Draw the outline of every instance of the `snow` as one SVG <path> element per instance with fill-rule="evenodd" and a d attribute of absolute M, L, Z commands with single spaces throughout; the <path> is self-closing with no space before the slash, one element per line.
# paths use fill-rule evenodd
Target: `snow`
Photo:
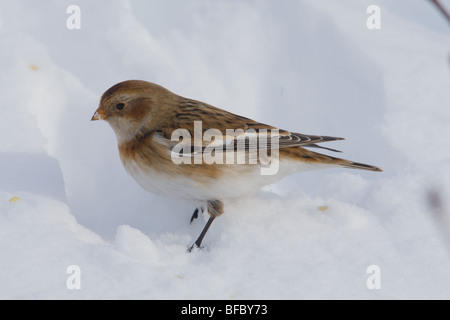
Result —
<path fill-rule="evenodd" d="M 449 220 L 450 164 L 450 89 L 450 30 L 438 11 L 427 1 L 232 1 L 76 1 L 81 10 L 81 30 L 68 30 L 66 25 L 68 1 L 0 1 L 0 96 L 2 100 L 0 127 L 0 299 L 306 299 L 450 299 L 450 245 L 442 231 L 450 232 Z M 189 226 L 189 219 L 194 209 L 146 192 L 124 171 L 119 159 L 114 134 L 106 123 L 90 122 L 101 94 L 112 85 L 127 79 L 141 79 L 161 84 L 170 90 L 282 128 L 305 133 L 346 137 L 347 141 L 334 142 L 330 147 L 344 151 L 343 157 L 381 167 L 384 173 L 339 169 L 297 173 L 247 199 L 225 204 L 225 214 L 215 221 L 204 240 L 205 249 L 185 253 L 206 223 L 201 217 Z M 367 7 L 374 4 L 381 6 L 381 30 L 366 29 Z M 369 289 L 367 267 L 374 265 L 380 267 L 381 289 Z M 81 289 L 68 289 L 68 266 L 79 265 Z M 427 201 L 431 191 L 439 194 L 443 208 L 435 208 Z M 436 220 L 432 210 L 443 210 L 444 219 Z"/>

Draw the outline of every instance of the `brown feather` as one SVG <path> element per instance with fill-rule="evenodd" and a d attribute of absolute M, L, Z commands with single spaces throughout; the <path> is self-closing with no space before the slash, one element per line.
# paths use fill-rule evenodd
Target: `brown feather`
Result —
<path fill-rule="evenodd" d="M 210 128 L 222 129 L 222 136 L 226 134 L 225 129 L 251 131 L 261 134 L 266 130 L 279 130 L 278 144 L 280 149 L 280 156 L 305 162 L 330 164 L 352 168 L 376 171 L 382 171 L 377 167 L 334 157 L 307 150 L 303 147 L 321 148 L 337 152 L 337 150 L 316 145 L 325 142 L 343 140 L 339 137 L 323 136 L 294 133 L 241 116 L 232 113 L 200 101 L 181 97 L 158 85 L 140 80 L 131 80 L 117 84 L 106 91 L 102 96 L 99 109 L 105 114 L 106 121 L 110 115 L 120 113 L 112 107 L 119 101 L 124 101 L 130 105 L 125 117 L 132 123 L 139 124 L 139 132 L 133 140 L 119 147 L 121 153 L 125 158 L 134 154 L 152 164 L 155 168 L 167 166 L 171 166 L 170 149 L 175 144 L 171 140 L 172 133 L 177 129 L 186 129 L 191 135 L 191 142 L 193 146 L 194 134 L 194 121 L 201 121 L 202 127 L 202 134 Z M 205 167 L 192 165 L 193 175 L 202 174 L 212 177 L 218 177 L 211 172 L 219 171 L 216 164 Z M 148 142 L 154 138 L 155 132 L 167 140 L 166 149 L 160 144 L 157 148 Z M 202 141 L 203 147 L 207 146 L 210 142 Z M 150 154 L 160 154 L 153 159 Z M 236 145 L 237 136 L 233 141 Z M 266 147 L 270 149 L 270 144 Z M 174 172 L 178 171 L 174 168 Z"/>

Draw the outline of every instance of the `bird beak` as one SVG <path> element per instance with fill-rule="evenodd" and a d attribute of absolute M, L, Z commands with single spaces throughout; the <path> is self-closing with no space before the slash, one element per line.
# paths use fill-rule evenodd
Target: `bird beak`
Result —
<path fill-rule="evenodd" d="M 103 120 L 104 118 L 104 114 L 103 112 L 99 107 L 94 114 L 91 119 L 91 121 L 99 120 Z"/>

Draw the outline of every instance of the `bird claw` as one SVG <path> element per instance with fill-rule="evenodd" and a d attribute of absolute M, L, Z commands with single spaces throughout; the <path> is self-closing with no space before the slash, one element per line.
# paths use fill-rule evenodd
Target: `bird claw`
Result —
<path fill-rule="evenodd" d="M 190 220 L 190 224 L 192 224 L 193 221 L 198 218 L 198 214 L 199 210 L 200 209 L 196 208 L 195 211 L 194 211 L 192 216 Z"/>
<path fill-rule="evenodd" d="M 194 243 L 191 247 L 186 250 L 187 253 L 191 253 L 195 246 L 196 249 L 203 249 L 203 247 L 197 245 L 197 243 Z"/>

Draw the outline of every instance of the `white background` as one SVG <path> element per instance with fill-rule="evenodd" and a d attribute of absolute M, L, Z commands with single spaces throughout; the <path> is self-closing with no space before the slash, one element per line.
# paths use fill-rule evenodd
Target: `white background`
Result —
<path fill-rule="evenodd" d="M 301 1 L 141 1 L 133 0 L 99 1 L 0 1 L 0 299 L 94 298 L 211 299 L 407 299 L 450 298 L 450 244 L 444 241 L 450 231 L 450 138 L 450 26 L 428 0 L 358 1 L 309 0 Z M 205 249 L 186 254 L 186 248 L 194 241 L 205 224 L 202 218 L 188 225 L 193 208 L 151 194 L 141 189 L 120 165 L 114 133 L 105 122 L 89 122 L 102 93 L 112 85 L 131 78 L 155 82 L 182 96 L 197 99 L 242 115 L 295 132 L 346 137 L 329 145 L 345 152 L 342 157 L 383 167 L 383 173 L 336 169 L 295 174 L 249 198 L 226 204 L 226 213 L 214 222 L 204 241 Z M 73 3 L 81 8 L 81 30 L 68 30 L 66 8 Z M 381 30 L 368 30 L 366 8 L 373 3 L 381 8 Z M 81 272 L 81 290 L 69 290 L 66 286 L 68 265 L 79 265 Z M 368 289 L 366 268 L 375 264 L 381 269 L 381 289 Z M 426 195 L 437 193 L 448 216 L 437 220 Z"/>

